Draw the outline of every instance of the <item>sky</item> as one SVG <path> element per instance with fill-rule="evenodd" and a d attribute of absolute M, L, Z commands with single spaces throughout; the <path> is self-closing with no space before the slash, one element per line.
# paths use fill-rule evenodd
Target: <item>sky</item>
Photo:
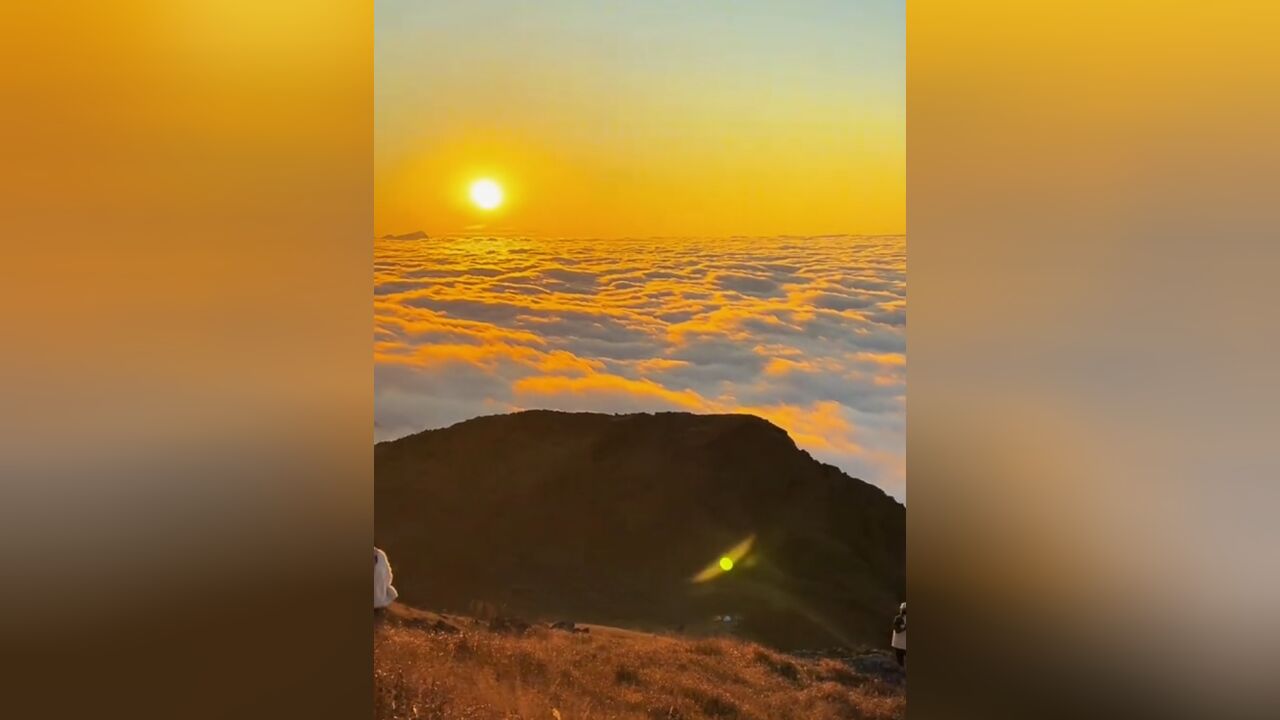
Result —
<path fill-rule="evenodd" d="M 904 232 L 905 221 L 904 6 L 901 0 L 763 1 L 750 0 L 636 1 L 573 0 L 448 2 L 379 0 L 376 6 L 375 95 L 375 227 L 378 235 L 423 230 L 431 234 L 477 233 L 564 237 L 699 236 Z M 480 213 L 465 199 L 467 182 L 482 175 L 502 183 L 508 200 L 498 212 Z"/>
<path fill-rule="evenodd" d="M 380 441 L 482 415 L 534 408 L 607 412 L 752 412 L 780 425 L 812 455 L 905 499 L 905 161 L 903 7 L 902 2 L 577 1 L 445 3 L 380 0 L 376 7 L 375 104 L 375 231 L 378 236 L 424 230 L 432 239 L 375 242 L 375 435 Z M 467 186 L 481 177 L 501 184 L 505 202 L 489 211 L 470 201 Z"/>

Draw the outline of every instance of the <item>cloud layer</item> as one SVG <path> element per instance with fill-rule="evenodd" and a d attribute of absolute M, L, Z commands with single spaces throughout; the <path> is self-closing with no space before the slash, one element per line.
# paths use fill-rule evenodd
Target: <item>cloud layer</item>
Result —
<path fill-rule="evenodd" d="M 375 261 L 375 433 L 379 441 L 481 415 L 530 408 L 619 412 L 670 410 L 757 413 L 786 429 L 801 447 L 900 498 L 904 497 L 905 367 L 905 242 L 903 237 L 825 237 L 582 240 L 452 238 L 423 241 L 377 241 Z"/>

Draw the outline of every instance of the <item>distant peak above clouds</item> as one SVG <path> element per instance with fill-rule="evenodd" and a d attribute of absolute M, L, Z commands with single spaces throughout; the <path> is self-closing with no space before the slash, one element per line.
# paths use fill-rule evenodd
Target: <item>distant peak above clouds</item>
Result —
<path fill-rule="evenodd" d="M 379 237 L 379 239 L 401 240 L 421 240 L 430 239 L 424 231 L 418 230 L 409 233 L 401 234 L 387 234 Z"/>

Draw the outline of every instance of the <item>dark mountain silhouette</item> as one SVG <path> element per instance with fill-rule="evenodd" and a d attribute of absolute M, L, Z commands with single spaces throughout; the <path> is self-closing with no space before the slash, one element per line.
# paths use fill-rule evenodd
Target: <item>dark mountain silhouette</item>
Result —
<path fill-rule="evenodd" d="M 821 647 L 842 643 L 885 644 L 888 624 L 905 592 L 905 508 L 880 490 L 810 457 L 781 429 L 756 416 L 671 413 L 618 415 L 532 411 L 476 419 L 375 445 L 375 542 L 389 553 L 402 603 L 463 612 L 481 603 L 533 618 L 557 618 L 651 629 L 703 628 L 713 616 L 731 614 L 737 633 L 782 648 Z M 694 583 L 690 579 L 742 540 L 755 536 L 754 548 L 728 572 L 708 582 Z"/>
<path fill-rule="evenodd" d="M 423 231 L 420 230 L 403 234 L 388 234 L 384 235 L 379 239 L 406 240 L 423 240 L 428 239 L 428 235 Z"/>

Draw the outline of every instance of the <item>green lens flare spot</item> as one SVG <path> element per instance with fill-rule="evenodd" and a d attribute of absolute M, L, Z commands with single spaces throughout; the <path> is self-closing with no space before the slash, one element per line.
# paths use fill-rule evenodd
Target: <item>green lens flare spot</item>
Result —
<path fill-rule="evenodd" d="M 722 570 L 727 572 L 733 569 L 734 565 L 733 559 L 727 556 L 725 556 L 719 559 L 719 565 Z"/>

